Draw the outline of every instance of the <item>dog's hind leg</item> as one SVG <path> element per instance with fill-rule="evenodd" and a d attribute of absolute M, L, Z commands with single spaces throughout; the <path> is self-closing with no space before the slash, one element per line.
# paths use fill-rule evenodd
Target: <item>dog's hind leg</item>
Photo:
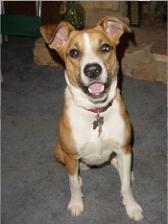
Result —
<path fill-rule="evenodd" d="M 81 170 L 85 171 L 90 169 L 90 167 L 86 164 L 84 162 L 80 161 L 79 164 L 80 170 Z"/>
<path fill-rule="evenodd" d="M 56 160 L 64 165 L 65 165 L 64 157 L 63 152 L 59 144 L 57 144 L 54 146 L 53 153 Z"/>

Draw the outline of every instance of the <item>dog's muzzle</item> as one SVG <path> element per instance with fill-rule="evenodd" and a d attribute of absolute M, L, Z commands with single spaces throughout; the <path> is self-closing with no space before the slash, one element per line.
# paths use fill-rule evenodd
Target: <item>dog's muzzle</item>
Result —
<path fill-rule="evenodd" d="M 90 79 L 96 79 L 100 76 L 102 71 L 102 67 L 98 64 L 96 63 L 92 63 L 94 64 L 87 64 L 84 69 L 84 74 Z"/>
<path fill-rule="evenodd" d="M 90 98 L 95 99 L 99 99 L 104 97 L 104 95 L 108 92 L 108 88 L 111 82 L 109 79 L 109 75 L 107 73 L 107 75 L 104 79 L 103 76 L 103 70 L 100 64 L 96 63 L 89 63 L 91 64 L 86 64 L 83 70 L 83 73 L 87 81 L 87 84 L 82 82 L 82 79 L 81 82 L 81 87 L 83 90 Z"/>

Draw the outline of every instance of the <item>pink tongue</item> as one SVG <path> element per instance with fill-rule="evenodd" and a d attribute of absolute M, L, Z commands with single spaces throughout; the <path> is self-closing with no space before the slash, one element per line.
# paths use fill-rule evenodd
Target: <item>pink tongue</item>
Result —
<path fill-rule="evenodd" d="M 104 85 L 101 83 L 94 83 L 92 84 L 88 87 L 88 89 L 89 93 L 97 95 L 103 92 L 104 90 Z"/>

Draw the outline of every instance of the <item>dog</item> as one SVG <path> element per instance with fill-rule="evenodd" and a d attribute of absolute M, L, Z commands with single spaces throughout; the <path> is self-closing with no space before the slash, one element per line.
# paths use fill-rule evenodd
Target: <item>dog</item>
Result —
<path fill-rule="evenodd" d="M 83 195 L 81 190 L 82 184 L 82 180 L 79 174 L 80 167 L 97 166 L 110 162 L 116 168 L 119 174 L 121 182 L 121 194 L 128 216 L 133 220 L 138 221 L 143 219 L 143 210 L 136 201 L 133 195 L 131 185 L 131 170 L 132 150 L 131 146 L 132 130 L 129 116 L 124 101 L 117 84 L 117 76 L 119 67 L 116 54 L 116 46 L 119 44 L 120 38 L 125 32 L 132 32 L 128 24 L 129 22 L 127 18 L 107 16 L 101 19 L 95 28 L 78 31 L 74 29 L 74 27 L 67 22 L 63 21 L 56 25 L 41 26 L 40 31 L 49 47 L 57 52 L 63 60 L 65 64 L 65 78 L 67 85 L 64 95 L 64 103 L 59 125 L 59 130 L 58 143 L 54 149 L 54 153 L 57 160 L 65 166 L 69 177 L 70 191 L 71 195 L 68 207 L 69 212 L 73 216 L 78 216 L 84 211 Z"/>

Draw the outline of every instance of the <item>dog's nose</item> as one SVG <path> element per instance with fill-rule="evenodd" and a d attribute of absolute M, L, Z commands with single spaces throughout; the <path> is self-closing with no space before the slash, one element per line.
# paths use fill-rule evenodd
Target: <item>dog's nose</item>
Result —
<path fill-rule="evenodd" d="M 87 64 L 84 69 L 84 74 L 89 78 L 93 78 L 93 79 L 98 77 L 98 75 L 99 77 L 102 71 L 102 68 L 99 64 L 95 63 L 92 64 Z"/>

